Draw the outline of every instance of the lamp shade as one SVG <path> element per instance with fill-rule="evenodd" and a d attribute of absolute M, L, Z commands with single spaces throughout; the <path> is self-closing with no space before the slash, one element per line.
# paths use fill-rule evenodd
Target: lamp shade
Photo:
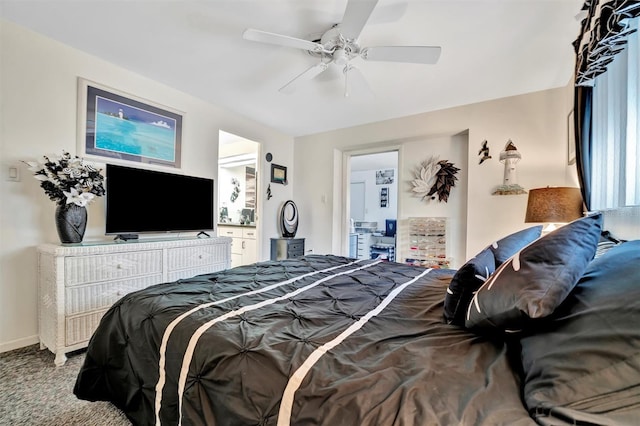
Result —
<path fill-rule="evenodd" d="M 532 189 L 529 191 L 525 222 L 532 222 L 539 223 L 543 222 L 556 223 L 565 223 L 570 222 L 583 216 L 583 202 L 581 193 L 579 188 L 569 187 L 547 187 L 545 188 Z"/>

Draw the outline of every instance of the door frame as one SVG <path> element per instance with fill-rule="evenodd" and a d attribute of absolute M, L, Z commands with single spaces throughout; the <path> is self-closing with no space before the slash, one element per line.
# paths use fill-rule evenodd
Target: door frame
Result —
<path fill-rule="evenodd" d="M 397 178 L 398 188 L 398 194 L 402 190 L 400 179 L 404 165 L 403 158 L 403 145 L 395 141 L 389 143 L 349 150 L 343 150 L 340 157 L 341 165 L 335 169 L 342 169 L 339 187 L 342 193 L 340 199 L 341 203 L 334 203 L 334 217 L 340 218 L 333 240 L 333 251 L 342 255 L 347 256 L 349 252 L 350 214 L 350 196 L 351 156 L 357 156 L 395 151 L 398 151 L 398 162 L 397 166 L 398 174 Z M 402 211 L 402 197 L 398 196 L 397 205 L 397 213 L 396 215 L 398 222 Z"/>

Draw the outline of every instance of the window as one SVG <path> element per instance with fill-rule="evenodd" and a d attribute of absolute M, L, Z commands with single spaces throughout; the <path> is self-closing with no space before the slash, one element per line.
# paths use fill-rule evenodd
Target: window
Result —
<path fill-rule="evenodd" d="M 591 209 L 596 210 L 614 209 L 627 206 L 640 205 L 640 43 L 638 31 L 628 36 L 628 42 L 623 49 L 607 67 L 607 71 L 595 78 L 593 93 L 593 141 L 592 150 Z M 638 29 L 638 18 L 632 20 L 632 28 Z"/>

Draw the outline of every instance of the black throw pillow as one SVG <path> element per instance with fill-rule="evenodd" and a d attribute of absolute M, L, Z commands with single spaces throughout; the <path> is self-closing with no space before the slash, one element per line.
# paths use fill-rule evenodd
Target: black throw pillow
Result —
<path fill-rule="evenodd" d="M 490 246 L 495 258 L 495 267 L 498 267 L 523 248 L 537 239 L 541 236 L 542 229 L 542 225 L 539 225 L 521 230 L 504 237 L 490 245 Z"/>
<path fill-rule="evenodd" d="M 487 247 L 457 270 L 448 287 L 444 303 L 444 315 L 447 323 L 463 326 L 464 325 L 467 308 L 474 294 L 478 289 L 489 277 L 495 270 L 495 259 L 492 251 Z"/>
<path fill-rule="evenodd" d="M 491 331 L 499 330 L 508 332 L 519 331 L 529 324 L 530 320 L 542 318 L 550 315 L 574 287 L 586 269 L 588 264 L 594 257 L 602 228 L 602 213 L 578 219 L 538 239 L 511 257 L 507 262 L 503 263 L 475 294 L 469 305 L 465 322 L 466 327 Z"/>

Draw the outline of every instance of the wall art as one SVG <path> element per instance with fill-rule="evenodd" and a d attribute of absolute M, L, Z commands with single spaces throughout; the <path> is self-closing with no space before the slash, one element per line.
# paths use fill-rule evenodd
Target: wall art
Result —
<path fill-rule="evenodd" d="M 276 183 L 283 184 L 287 185 L 287 167 L 283 166 L 272 163 L 271 166 L 271 182 Z"/>
<path fill-rule="evenodd" d="M 376 185 L 390 184 L 394 182 L 394 170 L 392 169 L 388 169 L 386 170 L 380 170 L 376 171 Z"/>
<path fill-rule="evenodd" d="M 181 160 L 182 125 L 183 113 L 168 108 L 115 90 L 84 79 L 79 79 L 78 88 L 78 145 L 80 156 L 96 157 L 98 161 L 109 163 L 128 162 L 180 168 Z"/>

